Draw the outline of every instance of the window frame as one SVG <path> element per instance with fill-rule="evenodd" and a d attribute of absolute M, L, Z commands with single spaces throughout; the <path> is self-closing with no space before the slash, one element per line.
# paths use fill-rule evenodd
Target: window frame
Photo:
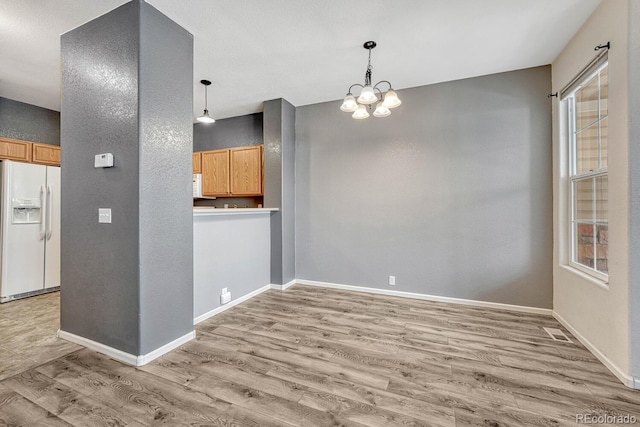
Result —
<path fill-rule="evenodd" d="M 608 214 L 606 221 L 599 221 L 596 215 L 595 217 L 597 201 L 596 181 L 598 177 L 608 177 L 608 159 L 606 168 L 602 167 L 602 155 L 600 122 L 604 119 L 608 119 L 608 106 L 606 117 L 600 117 L 600 98 L 601 84 L 598 80 L 598 119 L 580 130 L 585 130 L 594 124 L 598 124 L 598 169 L 586 171 L 581 173 L 577 173 L 577 132 L 576 93 L 594 77 L 600 74 L 603 69 L 608 68 L 608 60 L 606 60 L 589 73 L 581 76 L 577 85 L 562 100 L 565 104 L 567 117 L 568 157 L 568 177 L 567 181 L 568 189 L 568 210 L 567 215 L 569 228 L 568 261 L 569 266 L 578 270 L 608 285 L 609 275 L 597 270 L 597 247 L 596 243 L 597 225 L 604 224 L 609 225 Z M 594 241 L 594 267 L 592 268 L 577 262 L 578 239 L 577 232 L 577 224 L 590 224 L 594 229 L 593 235 Z M 592 181 L 593 206 L 594 218 L 588 221 L 576 219 L 577 207 L 575 189 L 578 181 Z M 607 188 L 607 203 L 608 199 L 608 186 Z"/>

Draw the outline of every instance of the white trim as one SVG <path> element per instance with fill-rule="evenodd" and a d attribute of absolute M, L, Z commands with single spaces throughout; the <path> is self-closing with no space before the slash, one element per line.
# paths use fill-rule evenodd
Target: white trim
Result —
<path fill-rule="evenodd" d="M 202 216 L 223 215 L 236 214 L 234 215 L 243 214 L 269 214 L 280 210 L 277 208 L 224 208 L 202 207 L 193 207 L 193 216 Z"/>
<path fill-rule="evenodd" d="M 194 330 L 144 355 L 140 355 L 137 357 L 136 366 L 141 366 L 146 364 L 171 351 L 196 337 L 196 332 Z"/>
<path fill-rule="evenodd" d="M 285 290 L 297 283 L 295 279 L 287 283 L 282 285 L 274 284 L 270 284 L 271 289 L 278 290 Z"/>
<path fill-rule="evenodd" d="M 548 309 L 533 307 L 490 302 L 455 298 L 391 290 L 340 284 L 297 279 L 295 283 L 303 285 L 333 288 L 354 291 L 409 298 L 473 306 L 487 308 L 520 312 L 551 316 L 552 310 Z"/>
<path fill-rule="evenodd" d="M 603 281 L 593 275 L 586 273 L 572 265 L 560 264 L 559 266 L 573 274 L 578 276 L 592 284 L 606 291 L 610 291 L 609 290 L 608 282 Z"/>
<path fill-rule="evenodd" d="M 640 389 L 640 380 L 624 373 L 621 369 L 586 338 L 581 334 L 568 322 L 559 314 L 553 310 L 553 317 L 568 330 L 602 363 L 627 387 L 635 389 Z"/>
<path fill-rule="evenodd" d="M 194 318 L 194 325 L 199 323 L 231 308 L 238 304 L 239 304 L 270 289 L 273 285 L 268 284 L 264 286 L 232 301 L 227 304 L 218 307 Z"/>
<path fill-rule="evenodd" d="M 137 366 L 137 356 L 130 354 L 114 348 L 92 340 L 67 332 L 59 329 L 57 332 L 58 337 L 93 350 L 104 354 L 114 359 L 130 365 Z"/>
<path fill-rule="evenodd" d="M 98 342 L 67 332 L 59 329 L 57 332 L 58 337 L 93 350 L 104 354 L 114 359 L 133 366 L 142 366 L 187 342 L 195 337 L 195 331 L 192 331 L 172 341 L 145 355 L 133 355 Z"/>

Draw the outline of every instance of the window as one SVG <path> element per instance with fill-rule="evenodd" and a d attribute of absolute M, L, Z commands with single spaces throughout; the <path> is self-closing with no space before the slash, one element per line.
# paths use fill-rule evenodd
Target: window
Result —
<path fill-rule="evenodd" d="M 608 62 L 598 64 L 577 83 L 565 99 L 568 107 L 569 155 L 570 192 L 571 196 L 570 210 L 571 226 L 571 250 L 570 265 L 605 281 L 608 279 L 608 161 L 607 157 L 608 137 Z"/>

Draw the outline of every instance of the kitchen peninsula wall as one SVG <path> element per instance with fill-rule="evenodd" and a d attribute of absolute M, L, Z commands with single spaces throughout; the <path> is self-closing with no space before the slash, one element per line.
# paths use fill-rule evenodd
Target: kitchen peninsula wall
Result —
<path fill-rule="evenodd" d="M 56 111 L 2 97 L 0 97 L 0 137 L 36 142 L 60 146 L 60 113 Z"/>
<path fill-rule="evenodd" d="M 247 115 L 216 120 L 213 124 L 194 123 L 193 127 L 194 152 L 246 146 L 263 145 L 263 113 L 256 113 Z M 262 197 L 227 197 L 211 200 L 194 200 L 194 206 L 212 206 L 221 208 L 225 205 L 243 207 L 256 207 L 262 203 Z"/>

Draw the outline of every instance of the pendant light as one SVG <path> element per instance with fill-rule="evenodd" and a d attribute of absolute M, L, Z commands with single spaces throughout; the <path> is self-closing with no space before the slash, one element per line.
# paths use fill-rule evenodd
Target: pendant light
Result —
<path fill-rule="evenodd" d="M 197 121 L 201 122 L 202 123 L 215 123 L 215 119 L 210 115 L 208 110 L 207 107 L 207 88 L 210 84 L 211 86 L 211 81 L 207 80 L 201 80 L 200 83 L 204 85 L 205 89 L 205 108 L 203 114 L 197 117 Z"/>
<path fill-rule="evenodd" d="M 372 75 L 371 56 L 371 50 L 377 46 L 376 41 L 368 41 L 364 43 L 363 47 L 368 50 L 368 65 L 365 74 L 365 78 L 364 85 L 358 84 L 354 84 L 350 87 L 346 96 L 340 108 L 342 111 L 352 113 L 353 119 L 367 119 L 370 115 L 367 109 L 372 109 L 373 104 L 378 103 L 373 113 L 374 117 L 388 117 L 391 113 L 390 109 L 398 107 L 401 103 L 396 93 L 392 88 L 391 83 L 385 80 L 379 82 L 372 86 L 371 79 Z M 356 86 L 362 88 L 358 97 L 356 98 L 351 91 Z M 384 84 L 389 86 L 387 92 L 383 94 L 377 86 Z"/>

